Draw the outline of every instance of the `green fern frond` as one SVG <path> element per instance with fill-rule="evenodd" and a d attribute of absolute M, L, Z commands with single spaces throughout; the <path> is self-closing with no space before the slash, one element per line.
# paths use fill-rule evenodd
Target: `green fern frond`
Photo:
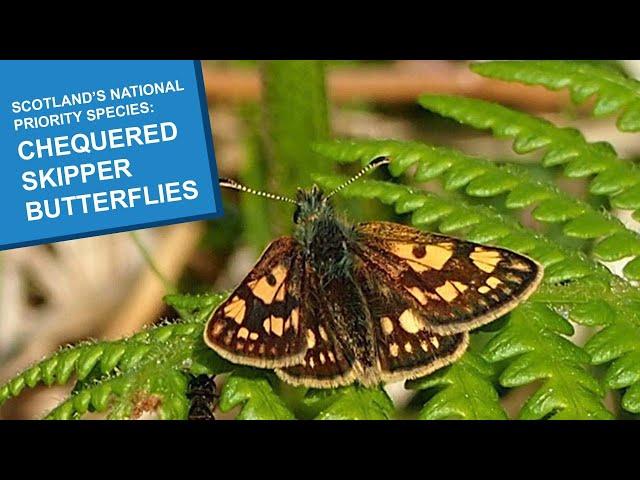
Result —
<path fill-rule="evenodd" d="M 417 183 L 437 179 L 441 181 L 445 190 L 463 190 L 469 196 L 485 198 L 500 196 L 504 198 L 504 206 L 509 209 L 520 209 L 535 206 L 531 214 L 538 221 L 551 224 L 563 224 L 563 234 L 570 238 L 598 240 L 593 251 L 603 260 L 610 261 L 640 254 L 640 236 L 630 231 L 616 218 L 604 211 L 596 209 L 584 202 L 574 199 L 551 184 L 533 179 L 512 165 L 499 166 L 492 162 L 478 157 L 469 156 L 452 149 L 411 142 L 388 141 L 339 141 L 317 145 L 316 149 L 321 153 L 337 161 L 344 162 L 366 161 L 384 155 L 393 158 L 389 171 L 395 176 L 400 176 L 416 164 L 413 177 Z M 635 258 L 626 265 L 625 274 L 629 279 L 640 279 L 640 259 Z M 492 241 L 488 238 L 477 241 Z"/>
<path fill-rule="evenodd" d="M 407 388 L 418 390 L 435 391 L 433 395 L 424 405 L 419 414 L 419 419 L 430 420 L 446 419 L 465 420 L 502 420 L 508 419 L 499 401 L 499 397 L 493 385 L 492 378 L 495 374 L 493 366 L 487 362 L 480 356 L 468 351 L 454 364 L 427 377 L 407 382 Z"/>
<path fill-rule="evenodd" d="M 61 351 L 27 369 L 0 388 L 0 404 L 12 397 L 18 396 L 25 387 L 32 388 L 39 384 L 66 384 L 74 375 L 78 385 L 71 396 L 50 413 L 49 418 L 75 418 L 88 411 L 103 411 L 124 398 L 119 415 L 124 417 L 131 413 L 130 409 L 149 395 L 158 397 L 160 415 L 169 418 L 183 414 L 185 402 L 182 372 L 215 374 L 230 370 L 230 365 L 205 346 L 202 337 L 203 322 L 208 317 L 207 313 L 225 297 L 217 295 L 185 296 L 171 295 L 166 298 L 174 306 L 183 311 L 186 322 L 168 324 L 152 327 L 126 339 L 108 342 L 84 343 Z"/>
<path fill-rule="evenodd" d="M 10 398 L 18 395 L 26 387 L 32 388 L 40 384 L 49 386 L 54 384 L 65 385 L 74 374 L 78 380 L 84 380 L 88 375 L 96 370 L 102 375 L 107 375 L 117 370 L 127 370 L 138 364 L 149 352 L 152 348 L 152 341 L 165 341 L 175 335 L 188 335 L 200 330 L 197 326 L 177 324 L 158 327 L 138 334 L 128 339 L 119 341 L 82 344 L 66 348 L 29 368 L 14 378 L 0 389 L 0 404 Z"/>
<path fill-rule="evenodd" d="M 482 355 L 491 362 L 506 360 L 511 362 L 500 375 L 500 385 L 511 388 L 529 384 L 537 380 L 545 380 L 538 390 L 527 401 L 520 411 L 520 419 L 609 419 L 614 417 L 602 404 L 603 388 L 584 368 L 591 358 L 585 351 L 564 337 L 574 334 L 572 325 L 559 315 L 541 304 L 528 303 L 521 306 L 512 312 L 506 325 L 487 345 Z"/>
<path fill-rule="evenodd" d="M 212 312 L 214 308 L 224 300 L 229 295 L 226 293 L 216 293 L 212 294 L 200 295 L 176 294 L 169 294 L 164 297 L 165 303 L 175 309 L 178 313 L 183 321 L 188 322 L 205 322 Z"/>
<path fill-rule="evenodd" d="M 302 401 L 307 408 L 316 411 L 315 418 L 321 420 L 387 420 L 391 418 L 394 410 L 393 402 L 382 388 L 373 388 L 369 389 L 353 385 L 352 386 L 329 390 L 310 390 Z"/>
<path fill-rule="evenodd" d="M 477 63 L 470 66 L 473 71 L 483 76 L 532 85 L 541 85 L 551 90 L 569 89 L 573 101 L 579 105 L 595 95 L 597 99 L 592 106 L 593 114 L 597 117 L 613 114 L 622 111 L 617 120 L 617 126 L 622 131 L 633 132 L 640 131 L 640 82 L 623 74 L 618 70 L 589 62 L 571 61 L 494 61 L 483 63 Z"/>
<path fill-rule="evenodd" d="M 227 378 L 222 390 L 219 402 L 219 407 L 222 412 L 227 412 L 241 405 L 240 411 L 236 418 L 240 420 L 294 420 L 295 416 L 284 403 L 274 390 L 269 380 L 269 375 L 254 369 L 243 368 L 235 371 Z"/>
<path fill-rule="evenodd" d="M 109 419 L 124 419 L 137 418 L 146 411 L 157 411 L 160 419 L 184 419 L 188 416 L 189 402 L 186 396 L 188 381 L 183 371 L 174 370 L 163 370 L 144 375 L 145 382 L 141 384 L 133 380 L 130 375 L 123 375 L 105 379 L 72 395 L 46 415 L 45 419 L 54 420 L 63 420 L 78 419 L 87 412 L 104 412 L 109 410 Z M 144 377 L 138 373 L 137 377 Z"/>
<path fill-rule="evenodd" d="M 604 327 L 592 336 L 583 348 L 590 356 L 594 365 L 610 363 L 604 378 L 605 386 L 613 390 L 623 390 L 622 407 L 626 410 L 633 413 L 640 413 L 640 304 L 637 299 L 631 298 L 623 302 L 622 308 L 612 310 L 608 304 L 600 299 L 592 300 L 574 306 L 572 316 L 583 323 Z"/>
<path fill-rule="evenodd" d="M 590 181 L 589 190 L 593 195 L 603 195 L 608 197 L 613 207 L 635 210 L 640 208 L 640 170 L 633 164 L 619 158 L 611 145 L 604 142 L 588 143 L 580 132 L 572 128 L 560 128 L 545 120 L 493 103 L 480 100 L 462 97 L 430 95 L 422 95 L 419 100 L 421 105 L 427 109 L 478 129 L 490 129 L 498 138 L 514 138 L 513 148 L 515 152 L 522 154 L 541 149 L 547 150 L 541 162 L 544 167 L 563 165 L 565 175 L 572 178 L 580 178 L 594 176 Z M 633 251 L 640 252 L 640 240 L 636 239 L 631 242 Z"/>
<path fill-rule="evenodd" d="M 420 103 L 428 109 L 476 128 L 492 130 L 496 136 L 515 137 L 514 150 L 520 154 L 541 148 L 547 149 L 541 164 L 547 167 L 564 164 L 564 174 L 570 177 L 584 177 L 594 175 L 589 188 L 592 194 L 608 196 L 613 207 L 625 209 L 638 209 L 640 205 L 640 170 L 631 163 L 620 160 L 611 146 L 603 143 L 588 143 L 577 130 L 566 128 L 559 128 L 544 120 L 491 103 L 468 98 L 424 95 L 420 99 Z M 628 256 L 640 256 L 640 236 L 631 231 L 618 231 L 598 243 L 594 249 L 594 254 L 605 260 L 615 260 Z M 571 209 L 569 202 L 555 204 L 556 210 L 567 208 L 567 217 L 577 217 L 583 213 L 578 209 Z M 636 276 L 640 268 L 640 260 L 636 260 L 627 267 L 626 274 Z M 579 232 L 589 226 L 587 219 L 596 217 L 591 215 L 573 227 Z"/>
<path fill-rule="evenodd" d="M 618 306 L 613 299 L 619 298 L 613 286 L 623 281 L 617 279 L 606 269 L 590 261 L 582 255 L 559 246 L 545 237 L 524 229 L 512 219 L 504 216 L 487 207 L 466 205 L 462 202 L 443 199 L 434 194 L 397 184 L 381 181 L 363 180 L 341 191 L 346 197 L 375 199 L 394 205 L 397 213 L 412 213 L 411 224 L 420 227 L 434 223 L 442 233 L 456 233 L 471 240 L 485 242 L 490 238 L 490 243 L 519 251 L 530 255 L 545 265 L 545 275 L 541 291 L 543 295 L 549 288 L 553 293 L 553 299 L 564 306 L 571 305 L 583 298 L 602 297 L 602 289 L 608 292 L 609 307 L 617 312 Z M 570 366 L 581 370 L 582 374 L 567 375 L 561 370 L 548 371 L 543 364 L 537 364 L 548 380 L 540 389 L 560 383 L 563 388 L 553 388 L 547 392 L 547 405 L 553 405 L 553 412 L 545 412 L 559 417 L 575 415 L 585 419 L 605 416 L 603 407 L 596 407 L 605 393 L 601 390 L 587 390 L 578 406 L 567 403 L 565 392 L 583 392 L 586 383 L 591 387 L 598 382 L 590 376 L 583 364 L 589 362 L 590 357 L 583 351 L 580 364 L 577 360 Z M 525 342 L 528 347 L 536 350 L 536 355 L 527 357 L 557 363 L 567 360 L 564 350 L 549 348 L 535 338 L 539 330 L 528 328 L 525 322 L 509 322 L 509 331 L 514 341 Z M 333 176 L 317 176 L 316 181 L 329 190 L 343 182 L 344 178 Z M 573 333 L 566 329 L 552 329 L 547 327 L 546 335 L 554 340 L 554 345 L 562 343 L 564 335 Z M 519 378 L 519 382 L 528 383 L 535 381 L 533 377 L 512 376 L 503 378 L 506 388 Z M 558 281 L 569 281 L 573 288 L 569 295 L 563 296 L 563 287 L 557 286 Z M 544 409 L 531 407 L 531 412 L 523 410 L 522 416 L 531 416 Z M 518 309 L 531 308 L 525 303 L 511 314 L 517 318 Z M 499 357 L 489 353 L 487 360 L 497 361 Z M 528 303 L 540 301 L 536 293 Z M 492 398 L 485 398 L 484 403 L 491 403 Z M 520 355 L 528 352 L 521 346 Z M 513 362 L 525 362 L 516 357 Z M 542 321 L 548 319 L 548 315 L 541 317 Z M 475 407 L 468 404 L 467 409 L 471 410 Z M 501 330 L 495 338 L 500 338 Z"/>
<path fill-rule="evenodd" d="M 45 419 L 60 420 L 78 419 L 84 414 L 90 411 L 95 412 L 104 412 L 109 408 L 111 400 L 115 396 L 123 396 L 128 391 L 130 384 L 125 377 L 116 377 L 107 379 L 79 391 L 73 394 L 52 410 L 45 417 Z"/>

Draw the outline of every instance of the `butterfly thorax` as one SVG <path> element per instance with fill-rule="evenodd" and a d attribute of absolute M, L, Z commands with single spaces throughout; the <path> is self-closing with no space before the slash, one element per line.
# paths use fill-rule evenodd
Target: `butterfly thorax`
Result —
<path fill-rule="evenodd" d="M 348 245 L 353 235 L 353 229 L 351 225 L 336 216 L 333 206 L 321 190 L 315 186 L 309 190 L 299 190 L 297 197 L 298 204 L 294 217 L 295 227 L 294 236 L 301 245 L 306 258 L 323 281 L 328 281 L 337 277 L 341 277 L 350 273 L 351 265 L 348 249 Z"/>
<path fill-rule="evenodd" d="M 294 216 L 296 226 L 295 237 L 302 246 L 306 262 L 313 270 L 319 281 L 314 294 L 318 296 L 329 314 L 329 325 L 342 352 L 362 375 L 373 367 L 375 360 L 372 326 L 370 316 L 360 289 L 355 280 L 352 247 L 355 236 L 353 225 L 337 217 L 329 199 L 315 186 L 312 190 L 298 192 L 298 207 Z"/>

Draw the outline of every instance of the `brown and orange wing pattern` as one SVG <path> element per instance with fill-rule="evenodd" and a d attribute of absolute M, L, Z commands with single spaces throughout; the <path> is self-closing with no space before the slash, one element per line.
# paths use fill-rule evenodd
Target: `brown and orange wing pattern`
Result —
<path fill-rule="evenodd" d="M 395 292 L 412 306 L 406 312 L 417 312 L 419 320 L 429 331 L 445 335 L 464 332 L 490 322 L 507 313 L 534 292 L 542 277 L 542 267 L 530 258 L 505 249 L 481 245 L 445 236 L 428 233 L 400 224 L 385 222 L 372 222 L 358 225 L 356 229 L 358 238 L 354 245 L 355 253 L 365 264 L 367 269 L 376 271 L 379 275 L 379 281 Z"/>
<path fill-rule="evenodd" d="M 345 357 L 339 343 L 335 337 L 336 333 L 332 327 L 331 314 L 327 306 L 328 299 L 322 297 L 318 276 L 309 268 L 305 275 L 303 301 L 301 306 L 305 329 L 305 335 L 308 349 L 303 360 L 297 365 L 282 369 L 276 370 L 276 374 L 287 383 L 315 388 L 334 388 L 352 383 L 356 378 L 352 361 Z"/>
<path fill-rule="evenodd" d="M 377 273 L 364 268 L 358 270 L 357 275 L 370 313 L 374 328 L 379 371 L 379 381 L 388 382 L 417 378 L 428 374 L 453 362 L 463 354 L 468 345 L 468 333 L 464 332 L 450 335 L 441 335 L 430 330 L 410 301 L 379 280 Z"/>
<path fill-rule="evenodd" d="M 282 237 L 272 242 L 262 255 L 252 270 L 231 295 L 214 311 L 205 328 L 204 342 L 224 358 L 236 363 L 265 368 L 283 367 L 300 363 L 307 348 L 305 332 L 301 316 L 300 298 L 302 286 L 303 261 L 301 251 L 296 241 L 290 237 Z"/>

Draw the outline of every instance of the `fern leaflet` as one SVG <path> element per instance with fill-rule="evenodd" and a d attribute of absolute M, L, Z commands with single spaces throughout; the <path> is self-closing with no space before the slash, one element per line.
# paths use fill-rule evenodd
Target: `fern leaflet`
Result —
<path fill-rule="evenodd" d="M 593 114 L 597 117 L 621 112 L 617 120 L 617 126 L 621 131 L 632 132 L 640 131 L 640 82 L 623 74 L 618 70 L 589 62 L 569 61 L 495 61 L 474 64 L 470 67 L 476 73 L 488 77 L 534 85 L 541 85 L 551 90 L 568 88 L 575 103 L 582 103 L 593 96 L 598 97 L 592 108 Z"/>

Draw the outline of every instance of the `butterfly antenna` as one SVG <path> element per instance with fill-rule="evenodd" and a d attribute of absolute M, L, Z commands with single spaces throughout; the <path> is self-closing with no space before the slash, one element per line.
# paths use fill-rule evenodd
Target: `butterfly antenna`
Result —
<path fill-rule="evenodd" d="M 290 203 L 297 204 L 297 202 L 290 198 L 266 192 L 260 191 L 255 190 L 240 184 L 235 181 L 231 179 L 225 178 L 220 178 L 219 183 L 220 187 L 227 188 L 271 199 Z"/>
<path fill-rule="evenodd" d="M 359 172 L 350 179 L 332 191 L 327 197 L 329 198 L 335 194 L 342 190 L 354 182 L 364 175 L 377 168 L 383 165 L 389 164 L 391 161 L 389 157 L 383 157 L 378 157 L 372 160 Z"/>

